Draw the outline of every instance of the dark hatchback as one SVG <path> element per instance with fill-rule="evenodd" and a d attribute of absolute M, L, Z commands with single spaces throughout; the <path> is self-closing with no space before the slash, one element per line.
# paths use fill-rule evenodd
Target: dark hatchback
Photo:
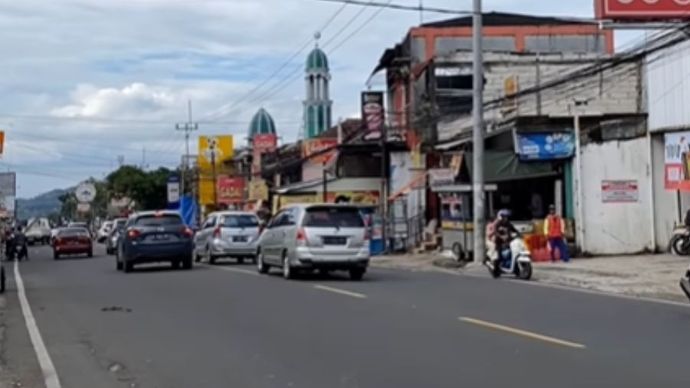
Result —
<path fill-rule="evenodd" d="M 117 269 L 126 272 L 131 272 L 136 264 L 163 262 L 170 262 L 176 268 L 191 269 L 193 261 L 193 231 L 185 225 L 179 213 L 170 211 L 151 211 L 135 213 L 129 218 L 126 224 L 123 236 L 118 239 L 118 246 L 116 258 Z"/>

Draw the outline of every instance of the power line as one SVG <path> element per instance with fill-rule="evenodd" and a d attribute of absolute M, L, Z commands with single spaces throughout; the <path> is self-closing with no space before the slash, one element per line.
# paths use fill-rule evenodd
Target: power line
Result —
<path fill-rule="evenodd" d="M 385 9 L 383 7 L 378 9 L 373 13 L 357 28 L 353 31 L 344 39 L 334 47 L 330 50 L 329 54 L 331 54 L 337 50 L 365 27 Z M 387 3 L 388 4 L 392 3 L 392 0 L 388 0 Z"/>
<path fill-rule="evenodd" d="M 304 52 L 311 43 L 313 39 L 308 39 L 275 70 L 266 78 L 263 81 L 241 97 L 237 99 L 233 102 L 222 107 L 214 111 L 210 116 L 222 117 L 232 112 L 234 108 L 243 102 L 267 84 L 289 65 L 295 58 Z M 322 32 L 327 29 L 330 25 L 349 4 L 342 4 L 342 6 L 331 15 L 318 31 Z"/>
<path fill-rule="evenodd" d="M 430 12 L 443 14 L 466 15 L 472 15 L 471 11 L 452 10 L 452 9 L 434 7 L 416 6 L 410 6 L 394 3 L 387 3 L 372 1 L 369 2 L 357 0 L 314 0 L 316 1 L 347 4 L 365 7 L 372 7 L 387 8 L 405 11 L 424 12 Z"/>

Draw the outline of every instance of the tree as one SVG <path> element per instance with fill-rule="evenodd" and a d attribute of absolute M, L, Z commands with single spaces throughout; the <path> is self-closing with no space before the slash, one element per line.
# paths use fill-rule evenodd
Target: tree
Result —
<path fill-rule="evenodd" d="M 130 198 L 136 202 L 138 208 L 142 210 L 147 210 L 162 209 L 167 207 L 167 183 L 169 176 L 175 172 L 162 167 L 152 171 L 144 171 L 137 167 L 133 166 L 123 166 L 106 177 L 106 183 L 107 189 L 113 197 L 119 198 L 126 197 Z"/>

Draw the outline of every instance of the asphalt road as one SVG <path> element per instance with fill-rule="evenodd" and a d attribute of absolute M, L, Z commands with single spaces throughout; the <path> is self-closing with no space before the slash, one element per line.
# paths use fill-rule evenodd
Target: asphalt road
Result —
<path fill-rule="evenodd" d="M 258 276 L 251 265 L 222 264 L 217 266 L 197 265 L 192 271 L 172 270 L 166 266 L 150 267 L 128 275 L 115 270 L 114 259 L 101 254 L 92 259 L 66 259 L 54 262 L 48 248 L 33 248 L 31 261 L 20 263 L 19 269 L 37 326 L 62 387 L 162 387 L 166 388 L 231 387 L 396 387 L 627 387 L 675 387 L 690 383 L 687 355 L 690 348 L 690 308 L 527 285 L 516 281 L 487 279 L 441 274 L 372 269 L 363 282 L 352 282 L 343 277 L 310 276 L 296 281 L 284 281 L 275 270 L 273 276 Z M 21 387 L 43 387 L 44 378 L 22 312 L 13 277 L 0 309 L 0 385 L 21 382 Z"/>

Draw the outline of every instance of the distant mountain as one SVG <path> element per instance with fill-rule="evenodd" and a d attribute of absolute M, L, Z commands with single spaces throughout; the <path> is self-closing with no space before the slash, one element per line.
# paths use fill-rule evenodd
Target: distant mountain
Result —
<path fill-rule="evenodd" d="M 59 201 L 59 197 L 74 189 L 56 189 L 42 194 L 30 199 L 25 199 L 21 198 L 17 199 L 17 215 L 19 219 L 24 220 L 28 219 L 32 217 L 47 216 L 53 213 L 59 212 L 61 207 L 61 202 Z"/>

